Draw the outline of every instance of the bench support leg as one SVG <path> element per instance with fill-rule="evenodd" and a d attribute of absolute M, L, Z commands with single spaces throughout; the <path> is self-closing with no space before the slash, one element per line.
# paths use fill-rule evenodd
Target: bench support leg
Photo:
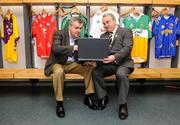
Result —
<path fill-rule="evenodd" d="M 139 93 L 144 93 L 144 87 L 145 79 L 137 79 L 137 82 L 141 84 L 138 86 L 137 87 L 135 91 Z"/>
<path fill-rule="evenodd" d="M 30 79 L 32 85 L 35 86 L 37 83 L 38 82 L 40 81 L 37 79 Z"/>
<path fill-rule="evenodd" d="M 144 85 L 146 79 L 138 79 L 137 82 L 138 82 L 142 85 Z"/>

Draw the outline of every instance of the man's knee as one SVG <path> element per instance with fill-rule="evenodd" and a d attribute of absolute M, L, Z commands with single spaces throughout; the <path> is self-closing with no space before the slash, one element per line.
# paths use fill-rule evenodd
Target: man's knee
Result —
<path fill-rule="evenodd" d="M 63 69 L 59 69 L 55 71 L 54 71 L 53 75 L 56 76 L 63 76 L 64 74 L 64 70 Z"/>
<path fill-rule="evenodd" d="M 117 71 L 116 73 L 116 77 L 119 79 L 126 79 L 128 75 L 129 74 L 124 73 L 126 72 L 121 71 Z"/>

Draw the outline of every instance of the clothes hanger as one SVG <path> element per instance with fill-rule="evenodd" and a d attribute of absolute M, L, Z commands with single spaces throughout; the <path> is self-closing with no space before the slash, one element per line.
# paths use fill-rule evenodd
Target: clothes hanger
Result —
<path fill-rule="evenodd" d="M 133 15 L 137 17 L 138 16 L 142 13 L 138 11 L 140 10 L 134 9 L 132 13 Z"/>
<path fill-rule="evenodd" d="M 55 15 L 62 17 L 68 14 L 69 13 L 71 12 L 66 12 L 63 7 L 59 7 L 55 12 Z"/>
<path fill-rule="evenodd" d="M 108 7 L 105 5 L 104 5 L 100 7 L 101 12 L 104 12 L 108 10 Z"/>
<path fill-rule="evenodd" d="M 37 15 L 33 9 L 31 7 L 30 11 L 32 16 L 33 16 Z"/>
<path fill-rule="evenodd" d="M 64 9 L 61 7 L 59 7 L 57 11 L 58 11 L 58 16 L 59 16 L 63 17 L 66 13 Z"/>
<path fill-rule="evenodd" d="M 70 11 L 71 14 L 81 14 L 81 13 L 75 5 Z"/>
<path fill-rule="evenodd" d="M 105 5 L 102 6 L 98 9 L 102 12 L 104 12 L 108 10 L 108 7 Z M 96 12 L 92 14 L 91 15 L 92 18 L 96 13 Z"/>
<path fill-rule="evenodd" d="M 7 19 L 9 20 L 11 16 L 12 13 L 9 8 L 8 8 L 6 12 L 5 17 L 9 18 Z"/>
<path fill-rule="evenodd" d="M 0 6 L 0 15 L 2 15 L 2 8 Z"/>
<path fill-rule="evenodd" d="M 128 11 L 120 15 L 122 17 L 128 16 L 129 14 L 136 10 L 135 7 L 131 7 Z"/>
<path fill-rule="evenodd" d="M 6 13 L 6 15 L 10 15 L 11 13 L 10 9 L 8 9 Z"/>
<path fill-rule="evenodd" d="M 163 8 L 160 13 L 167 16 L 170 14 L 170 9 L 168 8 Z"/>
<path fill-rule="evenodd" d="M 45 11 L 44 6 L 42 10 L 41 9 L 41 14 L 44 16 L 48 15 L 47 14 L 46 9 Z"/>
<path fill-rule="evenodd" d="M 156 8 L 152 8 L 152 18 L 154 18 L 160 15 L 160 13 L 156 10 L 154 9 Z"/>

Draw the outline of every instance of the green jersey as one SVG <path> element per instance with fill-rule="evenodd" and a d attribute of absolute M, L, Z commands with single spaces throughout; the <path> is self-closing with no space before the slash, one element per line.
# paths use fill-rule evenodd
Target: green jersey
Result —
<path fill-rule="evenodd" d="M 81 18 L 83 25 L 83 26 L 80 33 L 80 37 L 87 37 L 88 35 L 88 33 L 86 27 L 87 22 L 87 18 L 81 14 L 73 15 L 74 14 L 69 14 L 63 18 L 62 21 L 61 25 L 61 29 L 67 29 L 69 25 L 69 19 L 74 16 L 79 16 Z"/>
<path fill-rule="evenodd" d="M 130 14 L 130 15 L 126 17 L 123 21 L 124 27 L 131 29 L 133 32 L 133 47 L 131 55 L 135 63 L 142 63 L 147 61 L 148 44 L 148 38 L 151 38 L 151 22 L 149 16 L 142 14 L 141 14 L 137 16 L 132 15 L 134 14 Z"/>

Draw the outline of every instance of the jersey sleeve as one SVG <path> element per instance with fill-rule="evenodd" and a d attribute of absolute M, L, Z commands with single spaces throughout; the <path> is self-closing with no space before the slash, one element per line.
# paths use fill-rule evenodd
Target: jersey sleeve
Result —
<path fill-rule="evenodd" d="M 54 15 L 52 18 L 53 22 L 52 20 L 53 31 L 54 33 L 57 29 L 57 25 L 56 18 Z"/>
<path fill-rule="evenodd" d="M 152 35 L 155 36 L 157 35 L 158 27 L 159 21 L 157 17 L 156 17 L 154 21 L 153 20 L 152 29 Z"/>
<path fill-rule="evenodd" d="M 18 26 L 17 19 L 13 14 L 13 29 L 15 41 L 16 43 L 18 41 L 20 37 L 19 38 L 19 33 Z"/>
<path fill-rule="evenodd" d="M 66 15 L 62 20 L 61 27 L 61 29 L 67 29 L 69 24 L 69 21 L 68 16 L 70 15 Z"/>
<path fill-rule="evenodd" d="M 4 23 L 4 18 L 2 18 L 1 27 L 1 37 L 2 41 L 4 38 L 4 25 L 3 21 Z"/>
<path fill-rule="evenodd" d="M 36 36 L 38 27 L 37 28 L 38 24 L 38 19 L 37 21 L 36 16 L 33 16 L 32 19 L 32 35 L 35 36 Z"/>
<path fill-rule="evenodd" d="M 148 15 L 148 38 L 152 38 L 152 26 L 151 21 Z"/>
<path fill-rule="evenodd" d="M 83 28 L 81 30 L 81 37 L 88 37 L 89 35 L 88 31 L 87 33 L 87 27 L 86 29 L 87 23 L 87 18 L 85 16 L 81 15 L 81 17 L 83 24 Z"/>
<path fill-rule="evenodd" d="M 176 18 L 176 34 L 178 37 L 179 39 L 180 35 L 180 19 L 178 18 Z"/>
<path fill-rule="evenodd" d="M 92 18 L 91 16 L 92 20 L 92 23 L 90 27 L 90 34 L 93 38 L 94 36 L 95 38 L 96 34 L 95 30 L 99 29 L 97 27 L 97 22 L 99 22 L 95 19 L 98 19 L 96 17 L 96 13 Z"/>
<path fill-rule="evenodd" d="M 122 23 L 122 27 L 126 27 L 127 29 L 126 22 L 126 18 L 124 18 Z"/>

